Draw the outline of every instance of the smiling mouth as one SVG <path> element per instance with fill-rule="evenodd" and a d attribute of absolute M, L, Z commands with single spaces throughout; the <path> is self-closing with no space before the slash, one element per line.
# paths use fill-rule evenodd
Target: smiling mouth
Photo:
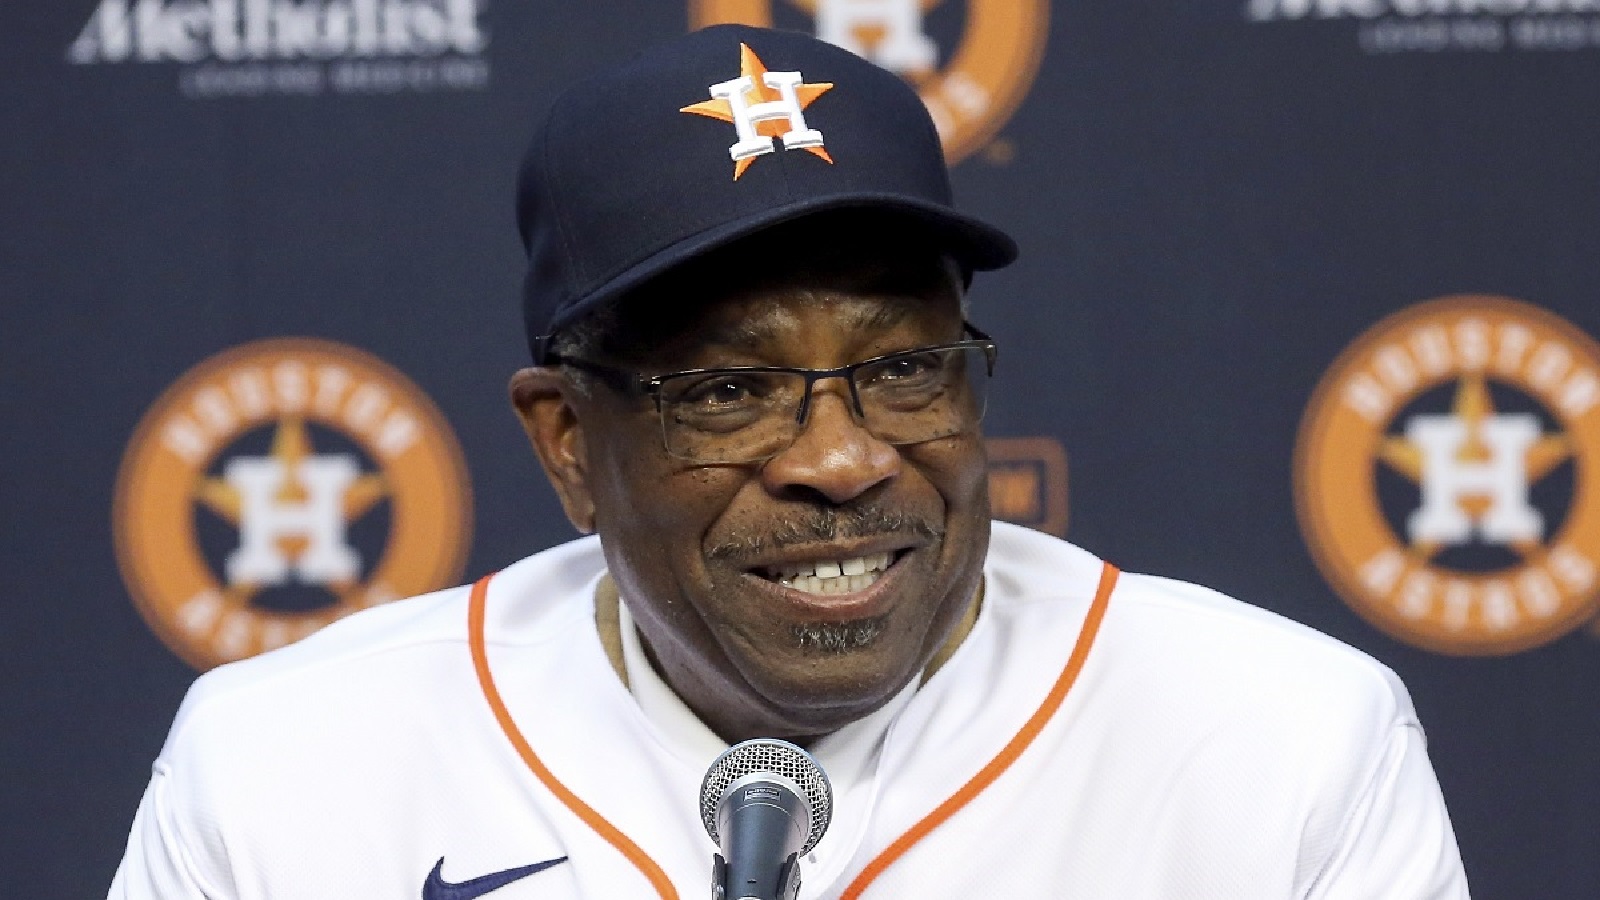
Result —
<path fill-rule="evenodd" d="M 788 588 L 815 595 L 841 595 L 862 591 L 877 582 L 894 562 L 898 554 L 887 552 L 859 557 L 766 567 L 756 570 L 762 577 Z"/>

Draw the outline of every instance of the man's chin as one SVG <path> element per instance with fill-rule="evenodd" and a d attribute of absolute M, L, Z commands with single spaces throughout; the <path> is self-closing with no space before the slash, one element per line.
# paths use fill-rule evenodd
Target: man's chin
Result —
<path fill-rule="evenodd" d="M 810 649 L 793 651 L 794 668 L 765 672 L 757 688 L 780 718 L 806 733 L 817 735 L 826 734 L 873 713 L 896 695 L 918 673 L 886 669 L 886 660 L 874 654 L 870 646 L 853 649 Z"/>

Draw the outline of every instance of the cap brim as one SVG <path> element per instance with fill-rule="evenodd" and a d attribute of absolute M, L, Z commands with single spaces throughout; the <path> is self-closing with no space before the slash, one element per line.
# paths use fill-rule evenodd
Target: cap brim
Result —
<path fill-rule="evenodd" d="M 925 228 L 957 262 L 973 271 L 989 271 L 1009 265 L 1018 255 L 1017 245 L 1007 233 L 976 218 L 956 212 L 947 206 L 898 194 L 859 192 L 808 198 L 772 207 L 702 231 L 647 255 L 589 292 L 586 296 L 560 312 L 550 324 L 548 332 L 552 335 L 601 305 L 624 294 L 687 261 L 762 230 L 823 211 L 857 208 L 898 212 Z"/>

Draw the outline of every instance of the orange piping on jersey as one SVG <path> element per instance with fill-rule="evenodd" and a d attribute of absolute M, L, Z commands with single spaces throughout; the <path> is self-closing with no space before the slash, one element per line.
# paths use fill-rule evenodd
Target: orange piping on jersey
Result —
<path fill-rule="evenodd" d="M 579 798 L 555 777 L 538 757 L 513 720 L 492 678 L 487 659 L 485 637 L 486 596 L 491 574 L 474 583 L 469 602 L 468 637 L 473 663 L 483 693 L 501 728 L 528 767 L 546 787 L 585 823 L 619 851 L 648 879 L 662 900 L 679 900 L 677 892 L 661 868 L 625 835 Z"/>
<path fill-rule="evenodd" d="M 840 896 L 840 900 L 857 900 L 871 883 L 914 845 L 957 812 L 991 784 L 1023 753 L 1058 710 L 1081 670 L 1093 644 L 1119 574 L 1115 567 L 1106 562 L 1093 601 L 1065 667 L 1040 706 L 1005 747 L 961 788 L 903 834 L 866 866 Z"/>

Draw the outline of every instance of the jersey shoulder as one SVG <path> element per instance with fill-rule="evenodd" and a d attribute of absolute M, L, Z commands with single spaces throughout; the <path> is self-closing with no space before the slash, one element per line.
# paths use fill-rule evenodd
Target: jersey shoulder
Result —
<path fill-rule="evenodd" d="M 1091 652 L 1091 665 L 1132 697 L 1148 695 L 1152 703 L 1162 707 L 1176 699 L 1196 703 L 1213 713 L 1233 709 L 1242 714 L 1314 710 L 1325 722 L 1361 720 L 1373 727 L 1417 723 L 1409 694 L 1393 671 L 1363 651 L 1286 617 L 1202 586 L 1156 575 L 1120 572 Z M 1106 564 L 1089 552 L 1054 537 L 1003 523 L 994 523 L 989 577 L 1002 602 L 1015 610 L 1043 607 L 1059 609 L 1066 618 L 1082 617 L 1082 608 L 1092 600 Z"/>
<path fill-rule="evenodd" d="M 1299 622 L 1203 586 L 1155 575 L 1125 574 L 1119 585 L 1115 620 L 1108 613 L 1108 647 L 1146 663 L 1159 656 L 1169 660 L 1168 667 L 1221 691 L 1235 691 L 1245 696 L 1279 700 L 1302 709 L 1317 707 L 1325 718 L 1370 716 L 1386 724 L 1417 724 L 1409 693 L 1393 670 L 1365 652 Z"/>
<path fill-rule="evenodd" d="M 227 732 L 244 716 L 256 721 L 302 721 L 311 709 L 425 703 L 431 694 L 447 692 L 463 672 L 471 674 L 467 622 L 471 585 L 463 585 L 388 603 L 352 614 L 289 646 L 213 669 L 199 677 L 188 691 L 173 724 L 163 756 L 190 731 Z M 491 643 L 512 623 L 529 639 L 565 632 L 573 617 L 582 613 L 573 599 L 583 596 L 572 588 L 591 582 L 604 569 L 597 539 L 583 538 L 537 553 L 506 568 L 494 577 L 487 633 Z"/>

